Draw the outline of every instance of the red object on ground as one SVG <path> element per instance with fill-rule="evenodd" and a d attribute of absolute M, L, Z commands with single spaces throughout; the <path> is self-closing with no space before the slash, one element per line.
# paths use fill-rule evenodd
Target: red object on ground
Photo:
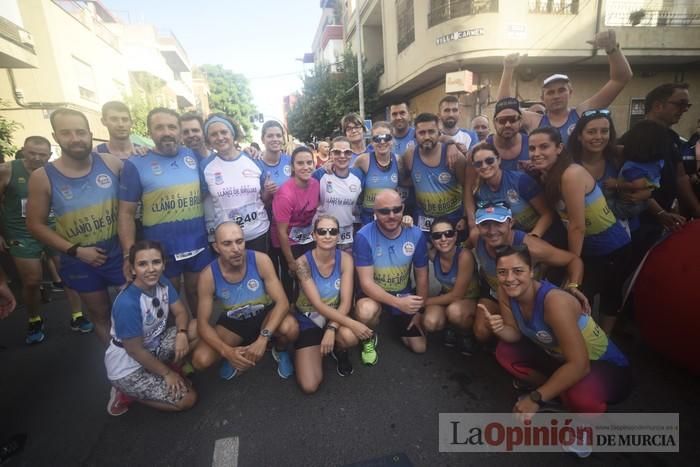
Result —
<path fill-rule="evenodd" d="M 635 319 L 638 324 L 645 343 L 675 363 L 700 375 L 700 347 L 697 342 L 700 337 L 700 220 L 695 220 L 685 225 L 681 231 L 672 234 L 650 252 L 634 286 Z"/>

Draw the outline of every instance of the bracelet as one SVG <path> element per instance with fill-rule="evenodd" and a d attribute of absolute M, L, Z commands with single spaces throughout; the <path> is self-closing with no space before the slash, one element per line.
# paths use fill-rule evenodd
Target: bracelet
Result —
<path fill-rule="evenodd" d="M 129 254 L 128 253 L 123 255 L 123 259 L 126 260 L 129 258 Z"/>
<path fill-rule="evenodd" d="M 658 216 L 666 212 L 664 209 L 662 209 L 660 210 L 653 215 Z"/>
<path fill-rule="evenodd" d="M 571 282 L 573 283 L 569 283 L 564 287 L 568 289 L 574 288 L 572 289 L 579 289 L 580 285 L 580 284 Z"/>
<path fill-rule="evenodd" d="M 81 246 L 79 243 L 75 243 L 77 244 L 74 244 L 66 250 L 65 254 L 72 257 L 76 257 L 78 248 Z"/>
<path fill-rule="evenodd" d="M 330 324 L 325 326 L 325 330 L 332 330 L 333 332 L 337 332 L 337 327 Z"/>

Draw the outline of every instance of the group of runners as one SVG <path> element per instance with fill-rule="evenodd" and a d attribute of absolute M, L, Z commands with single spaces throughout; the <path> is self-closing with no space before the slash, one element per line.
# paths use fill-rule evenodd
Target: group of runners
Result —
<path fill-rule="evenodd" d="M 677 198 L 690 217 L 699 217 L 700 208 L 682 164 L 678 135 L 670 129 L 690 106 L 687 85 L 661 85 L 647 95 L 645 121 L 623 138 L 625 150 L 619 152 L 609 106 L 633 75 L 613 33 L 604 31 L 593 42 L 608 53 L 611 79 L 595 94 L 571 108 L 572 85 L 566 75 L 554 74 L 543 81 L 543 114 L 524 109 L 510 91 L 510 79 L 520 57 L 507 56 L 494 114 L 475 118 L 473 131 L 458 128 L 460 102 L 453 95 L 442 98 L 433 112 L 412 117 L 407 102 L 389 106 L 390 121 L 376 121 L 369 131 L 369 147 L 360 116 L 350 113 L 340 121 L 342 135 L 318 145 L 318 155 L 306 145 L 284 153 L 286 136 L 280 123 L 268 120 L 261 129 L 263 149 L 239 149 L 239 126 L 225 114 L 202 116 L 155 107 L 146 118 L 154 149 L 137 147 L 129 141 L 131 116 L 125 104 L 110 101 L 102 110 L 111 141 L 94 148 L 87 118 L 75 109 L 57 109 L 50 115 L 54 138 L 62 155 L 49 163 L 50 143 L 43 137 L 29 137 L 22 150 L 25 157 L 0 168 L 0 187 L 4 192 L 5 240 L 21 274 L 30 323 L 28 338 L 40 325 L 36 296 L 44 248 L 59 253 L 59 273 L 67 289 L 76 293 L 72 325 L 85 333 L 93 328 L 106 349 L 105 362 L 112 389 L 107 411 L 120 416 L 134 400 L 165 410 L 183 410 L 196 403 L 196 392 L 186 374 L 216 365 L 221 379 L 230 380 L 252 369 L 270 348 L 280 378 L 295 377 L 302 392 L 315 393 L 323 380 L 323 356 L 334 357 L 340 377 L 354 373 L 350 351 L 356 347 L 363 365 L 378 363 L 378 323 L 386 315 L 397 338 L 413 353 L 425 353 L 430 333 L 443 332 L 443 342 L 467 355 L 489 348 L 523 393 L 512 409 L 526 419 L 557 399 L 570 411 L 599 413 L 625 398 L 632 388 L 628 360 L 609 337 L 622 306 L 623 283 L 664 229 L 677 230 L 687 221 L 671 206 Z M 594 296 L 600 296 L 598 325 L 590 314 Z M 112 304 L 108 292 L 109 286 L 123 287 Z M 89 321 L 78 312 L 82 300 Z"/>

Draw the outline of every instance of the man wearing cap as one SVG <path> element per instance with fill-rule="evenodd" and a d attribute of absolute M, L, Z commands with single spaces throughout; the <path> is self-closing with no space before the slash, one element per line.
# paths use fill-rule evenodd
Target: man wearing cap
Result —
<path fill-rule="evenodd" d="M 552 267 L 566 267 L 567 277 L 564 288 L 577 298 L 586 312 L 590 312 L 590 306 L 584 295 L 578 290 L 583 278 L 584 269 L 582 260 L 571 252 L 554 247 L 542 239 L 529 235 L 512 227 L 512 215 L 511 211 L 505 202 L 497 202 L 480 206 L 476 211 L 475 215 L 479 236 L 474 252 L 479 265 L 479 276 L 481 288 L 478 304 L 482 305 L 492 314 L 499 314 L 498 297 L 497 291 L 498 283 L 496 268 L 496 252 L 501 247 L 527 245 L 534 265 L 542 264 Z M 486 341 L 492 334 L 488 327 L 486 317 L 481 307 L 477 307 L 477 312 L 474 324 L 474 336 L 481 342 Z"/>
<path fill-rule="evenodd" d="M 500 167 L 505 170 L 522 170 L 529 162 L 528 137 L 526 133 L 522 131 L 522 112 L 517 99 L 512 97 L 507 97 L 500 100 L 496 103 L 494 115 L 494 123 L 495 133 L 487 137 L 486 141 L 494 145 L 498 151 L 498 154 L 501 160 Z"/>
<path fill-rule="evenodd" d="M 124 253 L 124 275 L 130 280 L 130 271 L 127 253 L 135 241 L 135 217 L 137 202 L 143 201 L 143 239 L 159 241 L 167 253 L 165 275 L 173 284 L 176 290 L 180 290 L 181 281 L 180 276 L 184 274 L 187 301 L 192 309 L 196 308 L 197 300 L 196 289 L 199 272 L 211 262 L 213 257 L 208 247 L 201 197 L 199 169 L 197 157 L 187 148 L 180 146 L 181 130 L 178 113 L 168 108 L 155 108 L 148 113 L 147 120 L 149 133 L 155 144 L 155 148 L 142 157 L 131 157 L 126 161 L 120 178 L 118 226 L 119 237 Z"/>
<path fill-rule="evenodd" d="M 610 70 L 610 79 L 592 96 L 586 99 L 573 108 L 568 107 L 573 90 L 568 76 L 563 74 L 555 74 L 548 77 L 543 81 L 543 85 L 541 98 L 546 108 L 545 116 L 529 111 L 523 111 L 523 122 L 525 127 L 530 130 L 539 127 L 553 127 L 558 129 L 565 145 L 582 112 L 591 109 L 607 108 L 614 100 L 633 76 L 629 63 L 621 50 L 614 31 L 608 30 L 597 33 L 593 40 L 587 41 L 596 49 L 604 49 L 607 53 Z M 505 57 L 503 72 L 498 92 L 498 100 L 512 95 L 510 90 L 513 73 L 519 62 L 519 54 L 515 53 Z"/>

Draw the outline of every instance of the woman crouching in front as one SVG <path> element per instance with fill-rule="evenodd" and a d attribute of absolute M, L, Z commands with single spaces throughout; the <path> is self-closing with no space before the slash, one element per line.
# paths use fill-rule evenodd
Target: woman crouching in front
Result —
<path fill-rule="evenodd" d="M 112 415 L 121 415 L 127 411 L 129 402 L 134 400 L 160 410 L 179 411 L 192 407 L 197 399 L 196 393 L 189 382 L 178 373 L 174 367 L 193 347 L 193 342 L 196 338 L 196 322 L 192 321 L 172 284 L 162 275 L 165 267 L 165 258 L 161 245 L 156 241 L 142 240 L 133 245 L 128 254 L 134 280 L 116 297 L 112 311 L 111 341 L 105 356 L 105 364 L 112 387 L 108 411 Z M 176 326 L 168 328 L 167 321 L 170 311 L 174 316 Z"/>

